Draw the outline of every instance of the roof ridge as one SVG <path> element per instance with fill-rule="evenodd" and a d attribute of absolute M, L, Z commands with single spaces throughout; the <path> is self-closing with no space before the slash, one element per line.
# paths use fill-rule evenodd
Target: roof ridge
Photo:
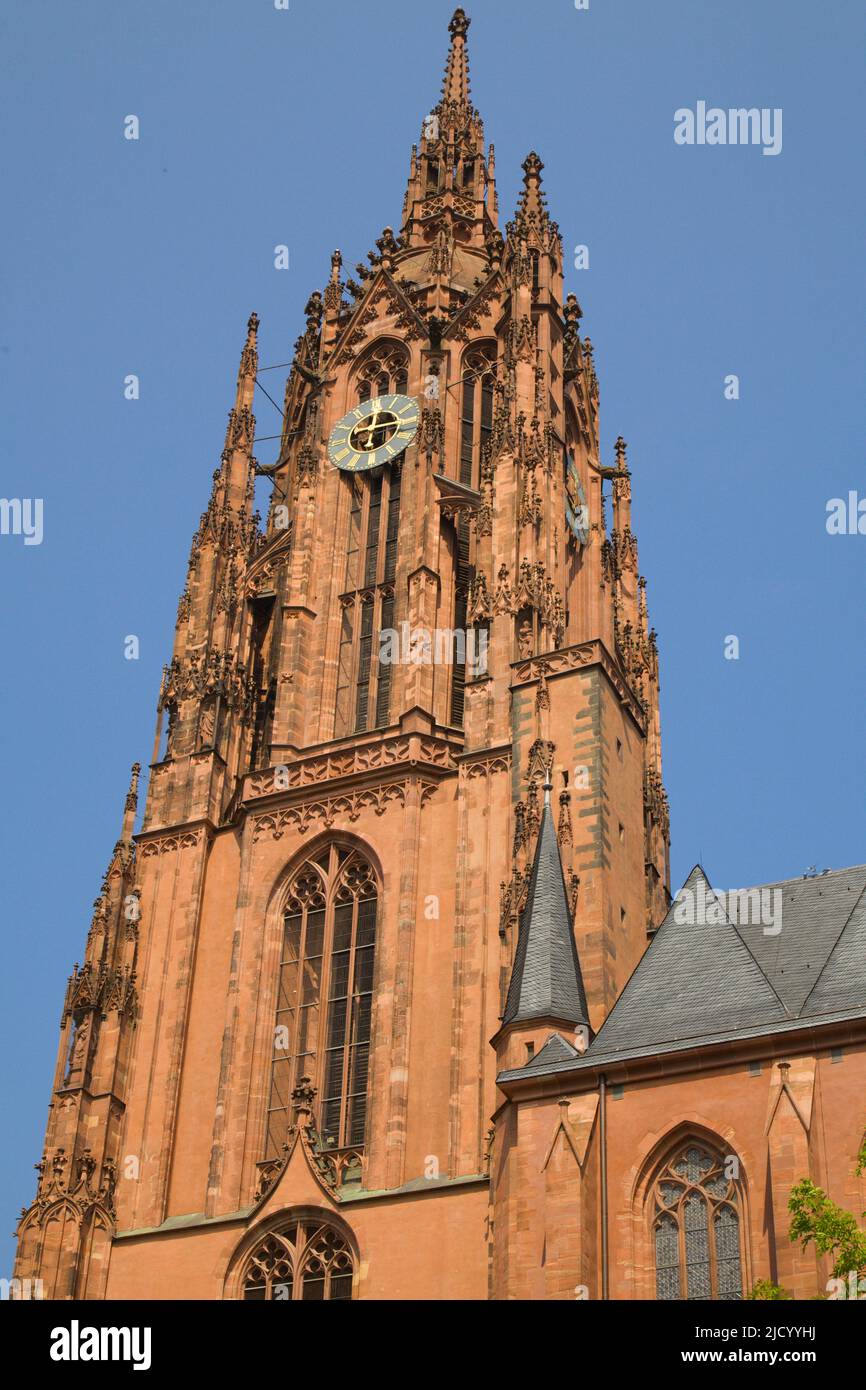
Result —
<path fill-rule="evenodd" d="M 773 995 L 781 1007 L 786 1017 L 793 1018 L 799 1017 L 799 1013 L 795 1014 L 790 1010 L 759 960 L 741 931 L 738 923 L 732 922 L 728 916 L 726 905 L 723 909 L 723 914 L 727 923 L 734 931 L 750 957 L 767 983 Z M 752 891 L 762 888 L 777 887 L 782 885 L 752 885 L 751 889 L 718 890 L 724 892 L 726 898 L 731 892 Z M 707 881 L 716 900 L 719 901 L 718 893 Z"/>
<path fill-rule="evenodd" d="M 866 862 L 834 869 L 829 869 L 811 874 L 803 874 L 783 879 L 769 881 L 761 883 L 750 884 L 718 891 L 727 893 L 745 891 L 752 889 L 775 887 L 781 887 L 790 884 L 815 881 L 835 875 L 853 872 L 859 869 L 866 872 Z"/>

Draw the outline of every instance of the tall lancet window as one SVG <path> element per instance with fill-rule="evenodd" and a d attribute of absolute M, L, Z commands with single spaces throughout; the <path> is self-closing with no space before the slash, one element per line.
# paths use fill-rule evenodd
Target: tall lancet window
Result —
<path fill-rule="evenodd" d="M 742 1203 L 738 1180 L 731 1174 L 736 1165 L 731 1156 L 724 1155 L 701 1140 L 688 1140 L 663 1164 L 652 1188 L 652 1232 L 656 1271 L 656 1295 L 659 1300 L 737 1300 L 743 1297 L 741 1242 Z"/>
<path fill-rule="evenodd" d="M 378 889 L 372 868 L 359 852 L 333 844 L 297 869 L 289 888 L 284 917 L 265 1158 L 279 1157 L 291 1117 L 291 1093 L 302 1077 L 309 1077 L 318 1092 L 318 1130 L 325 1145 L 330 1148 L 363 1146 L 365 1135 Z"/>
<path fill-rule="evenodd" d="M 461 483 L 477 489 L 480 484 L 480 471 L 484 448 L 492 432 L 496 344 L 483 343 L 469 350 L 465 355 L 461 385 L 460 443 L 458 477 Z M 462 516 L 457 522 L 457 552 L 455 582 L 455 608 L 454 627 L 459 632 L 466 632 L 468 586 L 473 573 L 470 563 L 469 524 Z M 463 723 L 466 674 L 466 662 L 455 659 L 453 667 L 450 717 L 452 724 L 459 725 Z"/>
<path fill-rule="evenodd" d="M 344 590 L 340 597 L 342 608 L 334 734 L 338 737 L 387 726 L 391 717 L 391 665 L 378 659 L 383 649 L 382 632 L 394 627 L 394 600 L 398 550 L 401 484 L 401 464 L 395 463 L 367 475 L 346 478 L 345 485 L 350 491 Z M 408 351 L 398 343 L 377 344 L 359 365 L 355 386 L 359 403 L 389 393 L 405 394 L 408 386 Z"/>

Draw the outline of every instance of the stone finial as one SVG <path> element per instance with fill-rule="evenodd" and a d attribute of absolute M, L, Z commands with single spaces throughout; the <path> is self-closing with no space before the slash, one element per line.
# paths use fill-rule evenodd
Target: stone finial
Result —
<path fill-rule="evenodd" d="M 131 840 L 133 832 L 138 801 L 138 785 L 141 768 L 139 761 L 132 764 L 129 788 L 125 800 L 121 840 L 127 842 Z"/>
<path fill-rule="evenodd" d="M 454 12 L 448 26 L 448 30 L 453 40 L 458 37 L 466 38 L 471 22 L 463 9 L 458 7 Z"/>
<path fill-rule="evenodd" d="M 292 1109 L 297 1122 L 308 1122 L 312 1112 L 313 1103 L 317 1092 L 309 1076 L 302 1076 L 296 1086 L 291 1093 Z"/>
<path fill-rule="evenodd" d="M 563 309 L 563 315 L 567 324 L 572 324 L 576 326 L 579 322 L 583 315 L 581 307 L 575 293 L 569 293 L 566 299 L 565 305 Z"/>

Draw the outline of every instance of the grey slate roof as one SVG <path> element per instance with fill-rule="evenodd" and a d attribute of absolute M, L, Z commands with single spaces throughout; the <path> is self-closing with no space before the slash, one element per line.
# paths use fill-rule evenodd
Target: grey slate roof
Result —
<path fill-rule="evenodd" d="M 866 865 L 763 886 L 761 891 L 778 892 L 781 909 L 781 930 L 775 935 L 765 934 L 760 925 L 739 926 L 740 933 L 764 973 L 771 982 L 791 1015 L 798 1016 L 805 1006 L 866 886 Z"/>
<path fill-rule="evenodd" d="M 521 917 L 517 945 L 502 1025 L 550 1017 L 576 1024 L 588 1024 L 589 1020 L 585 994 L 572 926 L 567 893 L 549 799 L 547 789 L 526 904 Z"/>
<path fill-rule="evenodd" d="M 551 1056 L 550 1064 L 542 1063 L 542 1051 L 533 1061 L 535 1074 L 574 1069 L 705 1044 L 789 1031 L 805 1022 L 821 1023 L 866 1015 L 866 864 L 812 877 L 761 886 L 768 891 L 778 890 L 781 909 L 778 934 L 728 920 L 699 865 L 693 870 L 588 1051 L 570 1062 Z M 685 889 L 717 905 L 719 921 L 677 921 L 677 909 Z M 503 1074 L 503 1078 L 530 1075 L 529 1066 Z"/>
<path fill-rule="evenodd" d="M 536 1070 L 546 1071 L 550 1066 L 571 1061 L 581 1055 L 578 1050 L 558 1033 L 552 1033 L 548 1038 L 542 1048 L 522 1070 L 527 1073 Z"/>

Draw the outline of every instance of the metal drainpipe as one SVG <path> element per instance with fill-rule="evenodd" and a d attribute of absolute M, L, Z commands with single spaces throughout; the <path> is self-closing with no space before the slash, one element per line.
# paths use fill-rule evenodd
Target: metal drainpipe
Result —
<path fill-rule="evenodd" d="M 599 1077 L 600 1118 L 600 1150 L 601 1224 L 601 1250 L 602 1300 L 608 1300 L 608 1222 L 607 1177 L 606 1128 L 606 1078 L 602 1073 Z"/>

